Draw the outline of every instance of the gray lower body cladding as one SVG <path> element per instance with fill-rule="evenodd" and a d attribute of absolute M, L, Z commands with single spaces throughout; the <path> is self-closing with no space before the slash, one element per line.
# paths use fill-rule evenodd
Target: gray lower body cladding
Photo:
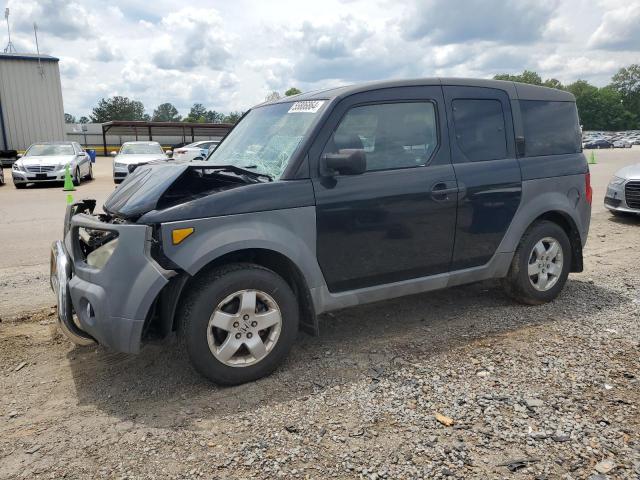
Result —
<path fill-rule="evenodd" d="M 507 274 L 514 252 L 527 228 L 538 218 L 551 212 L 562 217 L 571 227 L 581 255 L 581 248 L 586 241 L 590 218 L 590 206 L 585 198 L 585 174 L 523 180 L 521 202 L 511 223 L 492 258 L 484 265 L 362 289 L 335 293 L 329 292 L 317 259 L 316 242 L 316 214 L 314 206 L 310 206 L 162 223 L 160 231 L 164 256 L 188 275 L 193 276 L 211 262 L 225 255 L 245 250 L 260 250 L 274 252 L 289 260 L 304 280 L 316 313 L 493 278 L 501 278 Z M 100 342 L 118 351 L 136 352 L 139 348 L 143 326 L 150 309 L 175 272 L 162 269 L 150 256 L 151 227 L 136 224 L 118 225 L 104 224 L 88 215 L 75 215 L 65 242 L 74 259 L 74 272 L 69 284 L 73 306 L 82 328 Z M 119 244 L 107 264 L 100 270 L 90 267 L 82 260 L 73 240 L 78 227 L 117 230 Z M 176 246 L 172 241 L 172 230 L 180 228 L 194 228 L 194 233 Z"/>

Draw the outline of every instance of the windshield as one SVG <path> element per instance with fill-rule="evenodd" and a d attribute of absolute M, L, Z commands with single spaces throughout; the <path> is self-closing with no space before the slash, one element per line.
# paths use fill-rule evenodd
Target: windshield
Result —
<path fill-rule="evenodd" d="M 126 144 L 121 147 L 120 154 L 163 154 L 162 147 L 158 144 Z"/>
<path fill-rule="evenodd" d="M 72 145 L 41 144 L 34 144 L 29 148 L 25 154 L 25 156 L 44 156 L 67 155 L 76 155 Z"/>
<path fill-rule="evenodd" d="M 314 101 L 290 102 L 259 107 L 249 112 L 210 155 L 207 159 L 208 163 L 219 165 L 231 165 L 251 170 L 257 173 L 268 175 L 275 180 L 279 179 L 296 149 L 310 129 L 311 125 L 317 118 L 325 102 L 324 100 Z"/>

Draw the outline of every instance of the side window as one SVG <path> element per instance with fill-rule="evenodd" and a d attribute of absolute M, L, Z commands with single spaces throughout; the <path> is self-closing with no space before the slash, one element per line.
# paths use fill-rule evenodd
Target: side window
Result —
<path fill-rule="evenodd" d="M 525 156 L 536 156 L 575 153 L 580 152 L 581 146 L 581 134 L 576 104 L 572 102 L 542 101 L 521 100 L 520 104 L 525 138 Z"/>
<path fill-rule="evenodd" d="M 503 159 L 507 157 L 507 145 L 504 114 L 501 101 L 490 99 L 453 99 L 452 104 L 456 142 L 469 161 L 481 161 Z"/>
<path fill-rule="evenodd" d="M 394 103 L 360 106 L 351 108 L 345 115 L 325 147 L 323 153 L 340 153 L 340 150 L 353 149 L 362 149 L 366 152 L 367 171 L 425 166 L 436 149 L 438 140 L 436 113 L 434 104 L 430 102 L 412 102 L 410 103 Z"/>

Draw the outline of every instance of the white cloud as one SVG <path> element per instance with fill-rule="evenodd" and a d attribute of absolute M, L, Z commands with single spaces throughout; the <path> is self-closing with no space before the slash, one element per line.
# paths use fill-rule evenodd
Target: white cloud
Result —
<path fill-rule="evenodd" d="M 157 41 L 159 46 L 153 50 L 152 59 L 154 64 L 161 68 L 181 70 L 187 70 L 206 67 L 215 70 L 222 70 L 226 62 L 231 56 L 231 48 L 229 38 L 225 35 L 223 22 L 217 11 L 213 9 L 199 9 L 187 7 L 175 12 L 171 13 L 163 18 L 160 25 L 156 27 L 156 32 L 164 32 Z"/>
<path fill-rule="evenodd" d="M 38 21 L 41 52 L 60 57 L 65 110 L 77 116 L 88 114 L 99 98 L 119 93 L 143 102 L 150 113 L 159 103 L 173 102 L 184 115 L 195 101 L 218 111 L 243 110 L 263 100 L 267 92 L 295 87 L 306 91 L 362 81 L 425 76 L 471 76 L 487 78 L 497 73 L 514 73 L 526 68 L 538 71 L 543 78 L 555 77 L 566 83 L 581 78 L 605 86 L 618 68 L 637 62 L 640 48 L 640 6 L 637 0 L 600 0 L 596 6 L 586 0 L 409 0 L 400 3 L 389 0 L 329 0 L 304 2 L 304 8 L 293 8 L 288 0 L 261 2 L 249 0 L 194 0 L 186 6 L 170 0 L 116 0 L 106 4 L 97 0 L 9 0 L 14 45 L 22 52 L 34 52 L 32 21 Z M 6 46 L 6 33 L 0 28 L 0 47 Z"/>
<path fill-rule="evenodd" d="M 32 33 L 33 29 L 33 23 L 36 22 L 40 31 L 45 34 L 68 40 L 74 40 L 78 38 L 87 38 L 93 36 L 97 25 L 95 17 L 80 3 L 74 1 L 62 0 L 10 0 L 7 5 L 11 12 L 10 16 L 15 30 Z"/>
<path fill-rule="evenodd" d="M 122 54 L 118 47 L 113 44 L 110 39 L 103 37 L 97 41 L 95 46 L 91 50 L 93 59 L 99 62 L 111 62 L 116 60 L 122 57 Z"/>
<path fill-rule="evenodd" d="M 640 51 L 640 3 L 632 1 L 626 5 L 612 10 L 605 13 L 602 19 L 602 22 L 589 40 L 589 46 L 595 48 L 616 50 L 621 49 L 636 51 Z"/>

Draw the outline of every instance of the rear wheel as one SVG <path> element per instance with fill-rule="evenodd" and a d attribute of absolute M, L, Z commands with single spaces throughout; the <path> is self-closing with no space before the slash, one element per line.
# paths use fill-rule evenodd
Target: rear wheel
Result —
<path fill-rule="evenodd" d="M 93 174 L 92 165 L 93 164 L 89 163 L 89 169 L 87 174 L 85 178 L 88 180 L 93 180 Z"/>
<path fill-rule="evenodd" d="M 180 316 L 179 335 L 187 350 L 190 360 L 197 371 L 218 384 L 233 385 L 255 380 L 271 373 L 284 359 L 293 345 L 298 329 L 298 303 L 295 295 L 284 279 L 272 271 L 253 264 L 234 264 L 215 269 L 196 281 L 184 302 Z"/>
<path fill-rule="evenodd" d="M 523 237 L 514 255 L 508 274 L 502 281 L 503 287 L 509 296 L 522 303 L 532 305 L 538 305 L 551 301 L 557 297 L 566 282 L 571 267 L 572 257 L 570 242 L 564 230 L 555 223 L 547 221 L 540 221 L 530 227 Z"/>

